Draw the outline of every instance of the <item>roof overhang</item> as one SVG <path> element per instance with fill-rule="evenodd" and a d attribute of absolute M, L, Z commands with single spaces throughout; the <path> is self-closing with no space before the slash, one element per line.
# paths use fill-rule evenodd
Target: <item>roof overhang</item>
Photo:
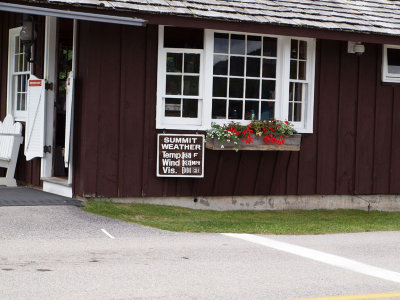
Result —
<path fill-rule="evenodd" d="M 17 4 L 0 2 L 0 11 L 14 12 L 19 13 L 35 15 L 48 16 L 73 19 L 90 21 L 97 22 L 110 23 L 127 25 L 136 26 L 146 26 L 147 21 L 143 19 L 127 17 L 104 14 L 98 14 L 69 10 L 62 10 L 50 8 L 34 6 L 22 5 Z"/>

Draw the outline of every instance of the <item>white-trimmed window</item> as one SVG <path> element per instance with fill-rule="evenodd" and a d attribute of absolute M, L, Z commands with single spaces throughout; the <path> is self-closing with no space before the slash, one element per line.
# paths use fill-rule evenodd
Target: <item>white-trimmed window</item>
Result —
<path fill-rule="evenodd" d="M 385 82 L 400 82 L 400 46 L 398 45 L 384 45 L 383 48 L 382 74 L 382 81 Z"/>
<path fill-rule="evenodd" d="M 27 82 L 31 73 L 30 64 L 25 60 L 24 48 L 20 40 L 19 35 L 22 27 L 9 29 L 9 42 L 8 65 L 8 78 L 7 101 L 7 113 L 11 113 L 15 119 L 24 121 L 26 119 L 27 101 Z"/>
<path fill-rule="evenodd" d="M 164 29 L 170 31 L 169 27 L 160 26 L 159 35 L 158 94 L 157 117 L 157 128 L 197 130 L 209 129 L 212 122 L 223 124 L 233 121 L 247 124 L 253 119 L 262 120 L 275 119 L 292 121 L 299 132 L 312 132 L 315 49 L 315 39 L 299 38 L 220 31 L 204 30 L 204 46 L 200 49 L 173 49 L 166 47 L 171 35 L 164 35 Z M 185 76 L 184 63 L 186 53 L 196 53 L 200 57 L 195 61 L 200 63 L 198 70 L 198 83 L 199 91 L 196 97 L 185 95 Z M 197 119 L 187 117 L 184 113 L 184 99 L 197 99 Z M 169 82 L 174 80 L 175 98 L 171 98 L 171 90 Z M 197 76 L 197 72 L 186 76 Z M 169 64 L 173 62 L 174 67 L 170 68 Z"/>

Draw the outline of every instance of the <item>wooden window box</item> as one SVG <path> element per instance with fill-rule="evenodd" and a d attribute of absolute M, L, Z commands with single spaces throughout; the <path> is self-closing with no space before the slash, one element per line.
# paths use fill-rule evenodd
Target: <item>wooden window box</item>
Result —
<path fill-rule="evenodd" d="M 268 151 L 300 151 L 301 138 L 301 134 L 294 134 L 296 135 L 285 136 L 285 143 L 282 145 L 278 145 L 274 143 L 264 143 L 264 136 L 258 137 L 253 137 L 253 142 L 250 144 L 246 144 L 240 140 L 238 150 L 245 150 Z M 215 139 L 207 140 L 206 145 L 206 149 L 217 150 L 236 150 L 235 146 L 233 142 L 227 142 L 222 146 L 218 139 L 213 138 Z"/>

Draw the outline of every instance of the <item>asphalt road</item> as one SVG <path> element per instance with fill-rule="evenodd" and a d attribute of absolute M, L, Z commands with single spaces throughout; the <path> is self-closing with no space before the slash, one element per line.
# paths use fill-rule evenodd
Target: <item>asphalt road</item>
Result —
<path fill-rule="evenodd" d="M 277 299 L 290 299 L 367 294 L 382 299 L 400 299 L 400 275 L 400 232 L 389 232 L 310 236 L 274 236 L 270 235 L 230 236 L 218 234 L 202 234 L 174 233 L 122 222 L 86 213 L 75 206 L 37 206 L 33 207 L 0 207 L 0 299 Z M 372 275 L 365 275 L 365 270 L 372 270 Z M 390 297 L 389 292 L 399 293 Z"/>

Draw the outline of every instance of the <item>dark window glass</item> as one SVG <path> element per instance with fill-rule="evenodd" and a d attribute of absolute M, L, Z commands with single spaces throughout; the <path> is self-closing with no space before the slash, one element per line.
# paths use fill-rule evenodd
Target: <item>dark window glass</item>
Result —
<path fill-rule="evenodd" d="M 17 110 L 21 110 L 21 98 L 22 98 L 20 93 L 17 93 Z"/>
<path fill-rule="evenodd" d="M 276 59 L 263 59 L 263 69 L 262 73 L 264 78 L 276 78 Z"/>
<path fill-rule="evenodd" d="M 277 39 L 275 38 L 264 37 L 263 40 L 263 54 L 264 56 L 275 57 L 277 56 Z"/>
<path fill-rule="evenodd" d="M 21 110 L 26 110 L 26 98 L 27 94 L 23 93 L 21 95 Z"/>
<path fill-rule="evenodd" d="M 183 99 L 183 106 L 182 117 L 189 118 L 197 118 L 198 116 L 198 100 L 196 99 Z"/>
<path fill-rule="evenodd" d="M 228 71 L 228 56 L 224 55 L 214 55 L 214 70 L 213 68 L 214 75 L 227 75 Z"/>
<path fill-rule="evenodd" d="M 297 60 L 291 60 L 290 63 L 290 79 L 297 79 Z"/>
<path fill-rule="evenodd" d="M 247 64 L 246 68 L 247 68 L 246 72 L 246 76 L 253 77 L 259 77 L 260 75 L 260 58 L 256 58 L 248 57 L 247 60 Z"/>
<path fill-rule="evenodd" d="M 226 100 L 214 99 L 213 98 L 212 107 L 212 118 L 215 119 L 225 119 L 226 117 Z"/>
<path fill-rule="evenodd" d="M 22 90 L 21 88 L 23 80 L 24 80 L 23 76 L 20 76 L 16 77 L 17 81 L 17 92 L 21 92 Z"/>
<path fill-rule="evenodd" d="M 294 88 L 295 84 L 294 82 L 290 82 L 289 85 L 289 101 L 294 101 Z"/>
<path fill-rule="evenodd" d="M 234 98 L 243 98 L 243 79 L 235 78 L 230 78 L 229 85 L 229 97 Z"/>
<path fill-rule="evenodd" d="M 269 120 L 274 118 L 275 108 L 275 104 L 274 102 L 270 102 L 262 101 L 261 104 L 261 120 Z"/>
<path fill-rule="evenodd" d="M 243 76 L 244 74 L 244 57 L 232 56 L 230 58 L 230 75 L 235 76 Z"/>
<path fill-rule="evenodd" d="M 258 99 L 259 97 L 260 81 L 258 80 L 247 79 L 246 82 L 246 98 Z"/>
<path fill-rule="evenodd" d="M 184 76 L 184 92 L 183 94 L 187 96 L 198 96 L 199 94 L 199 77 L 197 76 Z"/>
<path fill-rule="evenodd" d="M 243 103 L 243 101 L 231 100 L 229 102 L 229 114 L 228 118 L 231 119 L 242 119 Z"/>
<path fill-rule="evenodd" d="M 227 97 L 227 78 L 215 77 L 213 79 L 213 97 Z"/>
<path fill-rule="evenodd" d="M 167 53 L 167 72 L 182 72 L 182 54 L 180 53 Z"/>
<path fill-rule="evenodd" d="M 166 94 L 169 95 L 181 95 L 181 90 L 182 76 L 178 75 L 167 75 L 166 78 Z"/>
<path fill-rule="evenodd" d="M 292 100 L 300 102 L 303 100 L 303 96 L 304 90 L 303 92 L 304 84 L 300 83 L 295 83 L 295 88 L 294 99 Z"/>
<path fill-rule="evenodd" d="M 275 99 L 275 81 L 273 80 L 263 80 L 262 83 L 262 99 Z"/>
<path fill-rule="evenodd" d="M 200 69 L 200 54 L 185 54 L 184 59 L 184 72 L 187 73 L 199 73 Z"/>
<path fill-rule="evenodd" d="M 298 79 L 303 80 L 307 79 L 306 78 L 306 62 L 304 61 L 299 61 L 299 62 Z"/>
<path fill-rule="evenodd" d="M 294 114 L 293 121 L 297 122 L 301 121 L 302 108 L 302 104 L 300 103 L 294 103 Z"/>
<path fill-rule="evenodd" d="M 203 29 L 172 27 L 171 27 L 168 26 L 164 28 L 164 48 L 180 48 L 199 49 L 203 49 L 204 32 Z"/>
<path fill-rule="evenodd" d="M 388 72 L 391 73 L 396 74 L 400 74 L 400 49 L 388 48 L 387 50 L 388 68 Z"/>
<path fill-rule="evenodd" d="M 260 56 L 261 54 L 261 37 L 255 36 L 248 36 L 247 39 L 247 54 L 250 55 L 255 55 Z"/>
<path fill-rule="evenodd" d="M 243 35 L 236 35 L 232 34 L 231 37 L 231 46 L 230 53 L 233 54 L 245 54 L 245 36 Z"/>
<path fill-rule="evenodd" d="M 291 49 L 290 54 L 291 58 L 296 59 L 298 58 L 298 40 L 291 40 Z"/>
<path fill-rule="evenodd" d="M 181 99 L 166 98 L 165 101 L 165 116 L 168 117 L 180 117 L 181 105 Z"/>
<path fill-rule="evenodd" d="M 258 101 L 245 101 L 245 119 L 247 120 L 251 120 L 258 119 L 259 103 Z"/>
<path fill-rule="evenodd" d="M 299 48 L 299 58 L 302 59 L 306 60 L 307 58 L 307 42 L 305 41 L 300 41 Z"/>
<path fill-rule="evenodd" d="M 23 92 L 27 92 L 26 85 L 28 78 L 28 77 L 29 76 L 25 75 L 20 76 L 23 78 L 21 78 L 22 82 L 22 86 L 21 91 Z"/>
<path fill-rule="evenodd" d="M 228 53 L 229 49 L 229 34 L 217 33 L 215 33 L 214 36 L 214 53 Z"/>

